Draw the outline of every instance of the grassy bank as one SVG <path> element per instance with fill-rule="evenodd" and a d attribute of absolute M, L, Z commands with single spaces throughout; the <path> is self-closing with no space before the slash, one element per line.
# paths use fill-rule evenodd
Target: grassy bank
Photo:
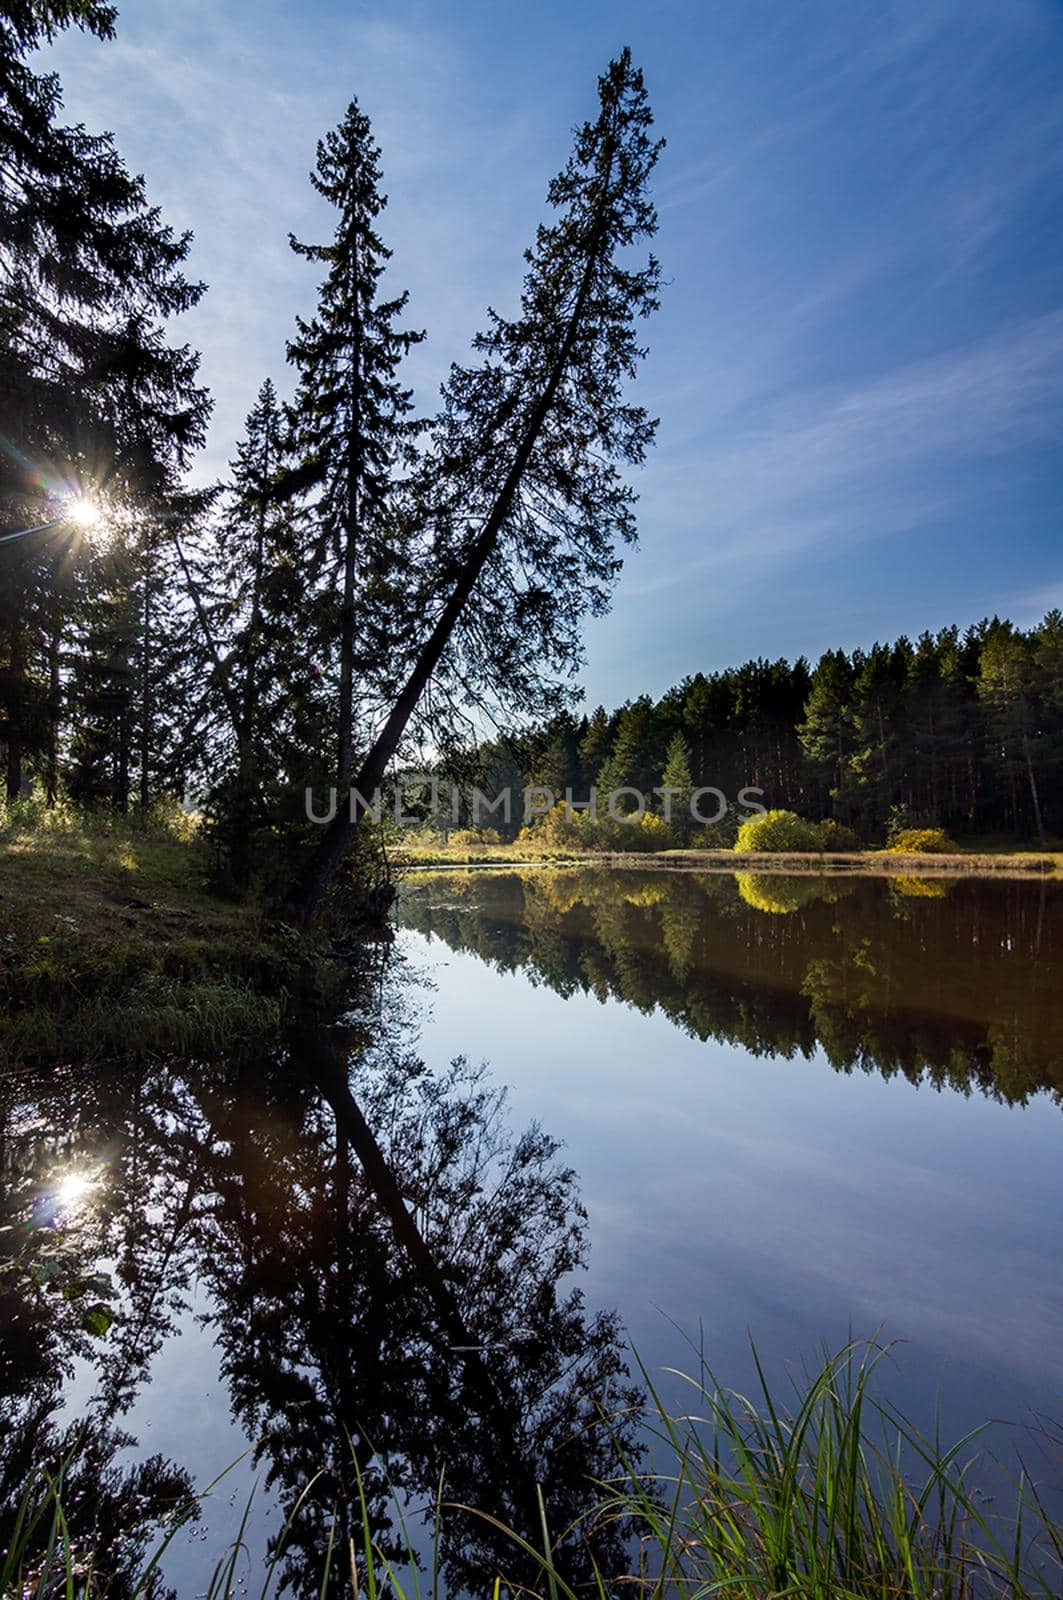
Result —
<path fill-rule="evenodd" d="M 177 810 L 145 815 L 85 814 L 26 801 L 0 816 L 0 1062 L 15 1062 L 47 1056 L 109 1054 L 134 1045 L 164 1050 L 259 1039 L 279 1026 L 294 949 L 252 903 L 227 902 L 209 889 L 210 860 L 193 822 Z"/>
<path fill-rule="evenodd" d="M 601 1599 L 633 1591 L 652 1600 L 718 1595 L 733 1600 L 964 1600 L 1058 1596 L 1063 1568 L 1063 1526 L 1044 1498 L 1043 1482 L 1059 1487 L 1063 1437 L 1051 1424 L 1015 1431 L 1022 1444 L 1008 1462 L 990 1462 L 977 1432 L 947 1446 L 918 1434 L 882 1396 L 876 1373 L 885 1351 L 851 1345 L 783 1398 L 762 1382 L 754 1401 L 719 1387 L 705 1371 L 691 1382 L 691 1413 L 677 1416 L 652 1403 L 643 1418 L 648 1445 L 644 1461 L 620 1458 L 612 1481 L 587 1485 L 587 1509 L 571 1528 L 548 1528 L 544 1516 L 536 1542 L 509 1532 L 490 1506 L 470 1507 L 447 1502 L 445 1471 L 433 1506 L 435 1571 L 420 1575 L 407 1531 L 413 1506 L 395 1501 L 396 1528 L 407 1537 L 406 1560 L 385 1555 L 379 1504 L 371 1520 L 364 1493 L 349 1546 L 339 1541 L 334 1509 L 331 1535 L 321 1536 L 315 1592 L 410 1600 L 447 1594 L 447 1518 L 475 1518 L 491 1554 L 474 1592 L 578 1600 L 569 1575 L 569 1552 L 594 1552 L 597 1531 L 620 1522 L 631 1560 L 626 1572 L 599 1571 L 577 1591 Z M 210 1505 L 192 1495 L 175 1506 L 144 1508 L 122 1540 L 122 1570 L 115 1572 L 63 1497 L 69 1460 L 41 1466 L 10 1513 L 0 1565 L 0 1592 L 41 1600 L 53 1595 L 98 1596 L 146 1593 L 176 1535 Z M 268 1557 L 238 1542 L 218 1555 L 199 1590 L 212 1600 L 268 1591 L 283 1577 L 286 1546 L 299 1542 L 301 1506 L 315 1488 L 312 1483 L 287 1486 L 292 1511 Z M 224 1476 L 207 1493 L 225 1497 Z"/>
<path fill-rule="evenodd" d="M 981 851 L 974 849 L 945 853 L 901 853 L 880 849 L 851 852 L 741 852 L 731 849 L 708 850 L 686 849 L 629 852 L 534 849 L 524 840 L 510 844 L 476 846 L 439 843 L 423 844 L 402 842 L 401 858 L 412 867 L 512 866 L 579 864 L 615 868 L 632 867 L 705 871 L 791 873 L 848 873 L 878 875 L 1015 876 L 1044 875 L 1063 872 L 1063 852 L 1014 850 Z"/>

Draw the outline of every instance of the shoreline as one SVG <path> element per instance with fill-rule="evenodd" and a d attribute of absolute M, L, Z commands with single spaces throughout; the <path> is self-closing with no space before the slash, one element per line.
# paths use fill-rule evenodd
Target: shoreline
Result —
<path fill-rule="evenodd" d="M 1011 852 L 999 855 L 971 853 L 900 854 L 882 850 L 855 853 L 763 852 L 742 853 L 731 850 L 673 850 L 661 852 L 590 852 L 535 856 L 509 851 L 503 846 L 476 851 L 456 848 L 451 854 L 437 848 L 418 854 L 398 852 L 399 875 L 419 872 L 529 870 L 595 867 L 613 870 L 645 870 L 726 874 L 735 872 L 786 875 L 894 877 L 898 876 L 1050 878 L 1059 876 L 1063 858 L 1059 852 Z"/>

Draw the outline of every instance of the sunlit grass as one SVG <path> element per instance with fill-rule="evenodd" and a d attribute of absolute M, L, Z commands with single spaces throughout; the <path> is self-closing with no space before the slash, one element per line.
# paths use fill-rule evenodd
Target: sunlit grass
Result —
<path fill-rule="evenodd" d="M 209 856 L 194 819 L 173 805 L 123 815 L 107 812 L 84 813 L 64 802 L 48 808 L 39 797 L 0 807 L 0 1063 L 11 1064 L 44 1058 L 89 1057 L 137 1048 L 160 1051 L 257 1041 L 279 1027 L 285 999 L 287 963 L 260 905 L 221 900 L 211 889 Z"/>

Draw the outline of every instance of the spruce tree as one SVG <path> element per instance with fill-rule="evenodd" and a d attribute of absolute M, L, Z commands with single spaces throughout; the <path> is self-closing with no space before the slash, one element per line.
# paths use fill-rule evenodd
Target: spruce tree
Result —
<path fill-rule="evenodd" d="M 813 674 L 810 693 L 799 732 L 803 749 L 811 769 L 827 788 L 835 815 L 845 815 L 846 780 L 854 745 L 852 714 L 855 666 L 842 650 L 824 653 Z"/>
<path fill-rule="evenodd" d="M 1042 849 L 1046 843 L 1037 773 L 1032 752 L 1038 729 L 1035 653 L 1032 642 L 1007 623 L 994 619 L 983 645 L 978 686 L 979 697 L 985 712 L 990 758 L 996 773 L 1007 785 L 1012 827 L 1021 828 L 1020 782 L 1025 779 L 1034 825 Z"/>
<path fill-rule="evenodd" d="M 385 603 L 402 553 L 397 547 L 395 481 L 409 465 L 416 425 L 410 417 L 411 393 L 397 377 L 403 356 L 425 335 L 397 327 L 409 295 L 380 299 L 380 281 L 391 255 L 375 228 L 387 197 L 380 192 L 380 152 L 372 138 L 369 120 L 352 101 L 340 126 L 319 143 L 312 185 L 338 212 L 333 240 L 325 246 L 290 241 L 296 253 L 327 268 L 314 318 L 297 322 L 297 337 L 288 345 L 288 359 L 300 370 L 300 384 L 290 412 L 294 449 L 303 467 L 303 481 L 316 485 L 323 563 L 331 569 L 339 603 L 328 616 L 339 638 L 337 769 L 340 788 L 351 782 L 356 678 L 378 668 L 394 645 L 395 620 Z"/>
<path fill-rule="evenodd" d="M 670 740 L 659 786 L 664 792 L 661 805 L 662 812 L 682 842 L 689 838 L 693 824 L 691 801 L 694 789 L 690 761 L 690 748 L 681 732 L 676 732 Z"/>
<path fill-rule="evenodd" d="M 166 339 L 164 321 L 196 303 L 204 289 L 182 274 L 191 239 L 173 234 L 147 202 L 142 181 L 127 172 L 110 137 L 62 125 L 59 79 L 33 70 L 27 57 L 72 23 L 105 38 L 113 33 L 114 7 L 87 0 L 31 0 L 0 13 L 0 433 L 7 443 L 0 459 L 0 533 L 53 522 L 71 495 L 102 493 L 114 507 L 142 504 L 170 488 L 203 436 L 209 400 L 195 382 L 198 356 Z M 8 793 L 19 792 L 25 763 L 46 766 L 51 789 L 58 738 L 54 715 L 37 716 L 42 693 L 50 708 L 62 699 L 60 663 L 72 622 L 55 602 L 64 589 L 68 566 L 88 559 L 76 529 L 63 522 L 4 549 L 0 559 L 0 650 Z"/>
<path fill-rule="evenodd" d="M 647 185 L 661 147 L 649 137 L 652 118 L 641 74 L 626 49 L 599 80 L 599 114 L 578 131 L 572 158 L 547 191 L 556 219 L 540 226 L 528 262 L 519 314 L 511 320 L 491 312 L 490 326 L 474 341 L 480 364 L 452 369 L 434 439 L 433 517 L 436 536 L 433 587 L 424 594 L 428 627 L 412 670 L 359 771 L 355 787 L 366 797 L 380 785 L 430 682 L 474 701 L 492 692 L 520 711 L 555 701 L 548 674 L 572 675 L 582 661 L 584 615 L 603 611 L 620 564 L 615 545 L 635 539 L 634 491 L 620 469 L 642 461 L 656 424 L 624 394 L 642 355 L 635 328 L 658 304 L 659 267 L 652 255 L 643 266 L 629 265 L 629 250 L 655 231 L 656 219 Z M 306 928 L 352 842 L 363 813 L 350 819 L 342 810 L 322 838 L 293 897 L 296 920 Z"/>

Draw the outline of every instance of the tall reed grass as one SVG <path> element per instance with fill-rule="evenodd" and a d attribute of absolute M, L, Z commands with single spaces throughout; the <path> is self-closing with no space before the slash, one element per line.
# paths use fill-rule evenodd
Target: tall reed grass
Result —
<path fill-rule="evenodd" d="M 648 1460 L 623 1459 L 614 1481 L 588 1485 L 587 1508 L 578 1528 L 550 1530 L 544 1514 L 537 1546 L 508 1531 L 490 1509 L 448 1505 L 444 1488 L 428 1514 L 435 1524 L 431 1545 L 436 1570 L 423 1575 L 397 1498 L 396 1519 L 408 1556 L 400 1571 L 374 1538 L 356 1461 L 359 1504 L 352 1509 L 360 1534 L 343 1548 L 334 1530 L 321 1553 L 319 1595 L 347 1593 L 359 1600 L 440 1600 L 447 1587 L 439 1566 L 439 1521 L 453 1511 L 483 1517 L 500 1536 L 497 1570 L 483 1571 L 481 1591 L 495 1600 L 522 1593 L 548 1600 L 605 1600 L 633 1594 L 645 1600 L 955 1600 L 1040 1600 L 1063 1593 L 1063 1523 L 1050 1501 L 1063 1491 L 1063 1434 L 1049 1424 L 1027 1431 L 1009 1469 L 994 1460 L 992 1476 L 1010 1474 L 1011 1501 L 999 1509 L 978 1490 L 988 1459 L 977 1429 L 948 1446 L 922 1435 L 877 1393 L 876 1373 L 885 1353 L 880 1347 L 851 1345 L 797 1385 L 788 1405 L 773 1393 L 757 1360 L 758 1392 L 753 1398 L 720 1388 L 705 1369 L 689 1380 L 694 1407 L 681 1416 L 661 1404 L 648 1374 L 644 1374 L 653 1403 L 645 1415 Z M 112 1592 L 110 1576 L 80 1543 L 64 1504 L 64 1464 L 53 1474 L 42 1467 L 28 1484 L 0 1558 L 0 1593 L 26 1600 L 101 1600 Z M 255 1573 L 245 1540 L 250 1503 L 235 1540 L 220 1554 L 196 1594 L 214 1600 L 278 1593 L 287 1537 L 315 1484 L 311 1480 L 292 1507 L 284 1528 Z M 618 1518 L 633 1530 L 628 1571 L 597 1573 L 593 1586 L 577 1592 L 565 1577 L 564 1547 L 574 1538 L 593 1540 L 594 1527 Z M 123 1600 L 139 1600 L 157 1581 L 173 1541 L 217 1486 L 217 1479 L 199 1498 L 177 1506 L 135 1581 L 122 1583 Z"/>

